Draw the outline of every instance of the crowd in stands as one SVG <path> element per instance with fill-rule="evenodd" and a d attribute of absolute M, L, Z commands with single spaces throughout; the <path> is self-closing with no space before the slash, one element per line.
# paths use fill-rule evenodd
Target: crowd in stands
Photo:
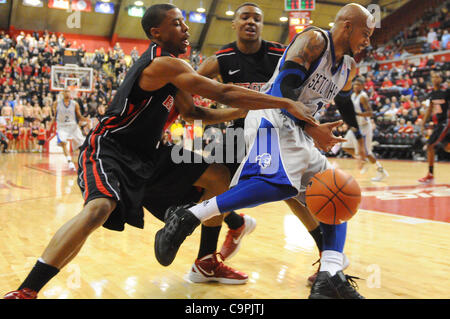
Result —
<path fill-rule="evenodd" d="M 426 155 L 423 149 L 424 144 L 431 134 L 436 123 L 431 119 L 426 123 L 422 123 L 429 104 L 428 97 L 433 88 L 429 74 L 434 71 L 440 72 L 443 79 L 442 87 L 445 89 L 450 87 L 450 63 L 438 62 L 430 59 L 428 64 L 418 66 L 410 64 L 395 66 L 388 70 L 373 70 L 359 76 L 365 79 L 365 90 L 369 97 L 369 103 L 373 112 L 372 122 L 373 132 L 373 140 L 378 147 L 374 147 L 382 158 L 422 158 Z M 321 111 L 320 118 L 321 122 L 330 122 L 340 119 L 340 115 L 335 105 L 330 105 Z M 348 126 L 344 125 L 335 133 L 341 136 L 345 135 Z M 442 159 L 449 159 L 448 155 L 444 152 L 439 152 L 438 156 Z M 341 151 L 338 155 L 345 156 Z M 396 143 L 399 147 L 393 147 Z M 410 147 L 400 147 L 405 145 Z M 421 130 L 422 125 L 425 129 Z"/>
<path fill-rule="evenodd" d="M 83 115 L 92 119 L 93 125 L 99 115 L 103 115 L 131 64 L 139 58 L 139 54 L 135 49 L 127 57 L 118 43 L 112 48 L 106 50 L 102 48 L 93 52 L 86 52 L 83 45 L 66 41 L 63 34 L 58 35 L 46 31 L 42 33 L 26 34 L 22 32 L 13 39 L 6 33 L 0 31 L 0 149 L 12 152 L 23 152 L 42 151 L 42 143 L 52 132 L 52 124 L 53 114 L 49 109 L 58 98 L 59 92 L 50 91 L 50 71 L 52 65 L 61 65 L 65 48 L 76 48 L 81 56 L 80 66 L 94 68 L 94 87 L 92 93 L 80 93 L 76 98 Z M 383 145 L 381 138 L 388 134 L 416 134 L 418 138 L 415 146 L 418 154 L 424 154 L 421 147 L 432 130 L 432 122 L 426 123 L 424 135 L 420 130 L 427 105 L 425 101 L 432 88 L 430 80 L 430 70 L 439 70 L 443 72 L 444 86 L 448 86 L 450 72 L 449 63 L 435 62 L 431 56 L 418 66 L 410 64 L 396 66 L 388 70 L 376 68 L 362 75 L 365 79 L 365 90 L 369 96 L 374 115 L 372 119 L 374 130 L 374 142 Z M 180 118 L 165 131 L 164 140 L 168 142 L 183 143 L 185 139 L 191 140 L 202 138 L 205 145 L 211 142 L 212 138 L 203 134 L 205 128 L 197 129 Z M 335 105 L 329 105 L 320 112 L 320 121 L 331 121 L 341 118 Z M 205 107 L 225 107 L 210 100 L 194 95 L 194 104 Z M 441 27 L 448 24 L 448 11 L 442 10 L 442 14 L 429 20 L 423 19 L 428 23 L 439 21 Z M 200 53 L 195 51 L 190 61 L 195 69 L 203 58 Z M 401 155 L 380 150 L 382 157 L 401 157 Z M 335 132 L 339 135 L 345 136 L 347 126 L 343 125 Z M 222 123 L 214 127 L 224 133 L 228 123 Z M 346 156 L 340 151 L 329 156 Z M 85 134 L 89 131 L 89 126 L 85 126 Z"/>
<path fill-rule="evenodd" d="M 378 47 L 369 47 L 366 52 L 363 61 L 368 63 L 405 58 L 414 54 L 408 51 L 408 46 L 421 44 L 421 46 L 416 54 L 420 53 L 425 54 L 443 50 L 450 50 L 450 36 L 449 32 L 450 26 L 450 1 L 447 1 L 437 8 L 431 8 L 427 9 L 422 18 L 412 25 L 407 27 L 396 35 L 393 39 L 386 44 Z"/>

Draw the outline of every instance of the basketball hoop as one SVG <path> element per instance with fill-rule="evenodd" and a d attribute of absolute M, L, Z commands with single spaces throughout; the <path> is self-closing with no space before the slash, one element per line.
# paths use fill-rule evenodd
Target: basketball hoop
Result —
<path fill-rule="evenodd" d="M 53 65 L 51 68 L 51 72 L 50 87 L 51 91 L 62 91 L 66 89 L 71 88 L 72 93 L 75 86 L 76 95 L 82 92 L 88 92 L 88 93 L 93 91 L 93 80 L 94 80 L 92 68 L 80 67 L 73 65 L 69 65 L 61 66 Z"/>
<path fill-rule="evenodd" d="M 73 99 L 77 98 L 79 95 L 79 87 L 75 85 L 70 85 L 72 86 L 67 86 L 67 90 L 68 89 L 70 93 L 70 97 Z"/>

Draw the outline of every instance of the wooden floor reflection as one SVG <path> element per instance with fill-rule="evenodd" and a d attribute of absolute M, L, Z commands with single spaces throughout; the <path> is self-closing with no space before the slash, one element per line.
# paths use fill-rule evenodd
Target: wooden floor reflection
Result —
<path fill-rule="evenodd" d="M 256 208 L 241 210 L 257 219 L 257 228 L 243 243 L 241 251 L 226 264 L 247 273 L 250 279 L 247 284 L 238 286 L 215 284 L 195 284 L 188 281 L 186 275 L 197 254 L 200 234 L 199 228 L 183 244 L 174 263 L 168 267 L 160 266 L 153 255 L 154 233 L 162 227 L 162 223 L 146 213 L 144 230 L 128 227 L 122 232 L 114 232 L 101 228 L 90 237 L 78 256 L 41 291 L 39 298 L 83 298 L 94 299 L 137 298 L 174 299 L 251 298 L 288 299 L 307 298 L 310 289 L 306 287 L 306 280 L 317 268 L 311 265 L 319 258 L 314 243 L 304 227 L 283 203 L 269 203 Z M 382 184 L 369 181 L 376 173 L 372 166 L 364 176 L 356 170 L 354 161 L 346 159 L 329 159 L 337 166 L 350 172 L 363 187 L 365 196 L 359 213 L 350 221 L 345 251 L 351 262 L 346 273 L 366 279 L 358 281 L 360 293 L 368 298 L 448 298 L 450 294 L 450 223 L 450 164 L 437 163 L 435 169 L 437 177 L 434 187 L 420 187 L 416 180 L 426 174 L 427 164 L 422 162 L 382 161 L 390 175 Z M 62 155 L 45 156 L 38 154 L 7 154 L 0 157 L 0 294 L 16 289 L 28 273 L 57 229 L 66 221 L 79 212 L 83 203 L 76 181 L 76 176 L 68 171 Z M 227 231 L 223 226 L 219 242 L 219 248 Z"/>

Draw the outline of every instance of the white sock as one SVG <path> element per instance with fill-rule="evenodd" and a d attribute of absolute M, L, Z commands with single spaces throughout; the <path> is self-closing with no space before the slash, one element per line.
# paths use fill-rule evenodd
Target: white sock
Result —
<path fill-rule="evenodd" d="M 216 216 L 220 215 L 220 212 L 217 205 L 216 197 L 214 197 L 208 200 L 206 200 L 188 209 L 202 222 Z"/>
<path fill-rule="evenodd" d="M 320 262 L 321 263 L 320 270 L 321 271 L 327 271 L 329 272 L 331 276 L 333 276 L 339 271 L 343 269 L 343 254 L 339 252 L 330 250 L 325 250 L 321 252 L 323 253 L 322 254 Z"/>
<path fill-rule="evenodd" d="M 378 168 L 382 169 L 383 168 L 381 164 L 377 161 L 375 162 L 377 163 L 375 163 L 377 167 Z"/>
<path fill-rule="evenodd" d="M 68 161 L 69 162 L 73 161 L 72 160 L 71 156 L 67 156 L 66 158 Z"/>

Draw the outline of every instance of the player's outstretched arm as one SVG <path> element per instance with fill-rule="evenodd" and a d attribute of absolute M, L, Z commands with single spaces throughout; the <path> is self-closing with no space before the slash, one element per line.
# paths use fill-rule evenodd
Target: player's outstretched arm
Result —
<path fill-rule="evenodd" d="M 215 124 L 233 120 L 244 117 L 247 115 L 248 110 L 236 108 L 216 109 L 205 108 L 194 105 L 191 94 L 180 90 L 175 99 L 175 106 L 185 120 L 191 122 L 194 120 L 202 120 L 204 124 Z M 214 55 L 206 59 L 197 70 L 197 73 L 208 78 L 213 79 L 220 75 L 220 69 L 217 57 Z"/>
<path fill-rule="evenodd" d="M 154 60 L 150 66 L 146 68 L 141 76 L 139 84 L 142 89 L 151 91 L 163 87 L 166 83 L 171 83 L 180 89 L 192 94 L 196 94 L 233 107 L 250 110 L 276 108 L 283 108 L 298 118 L 314 125 L 318 125 L 307 107 L 299 102 L 295 102 L 286 98 L 280 98 L 260 93 L 255 91 L 230 84 L 224 84 L 207 78 L 198 74 L 188 63 L 176 58 L 165 57 L 161 57 Z"/>
<path fill-rule="evenodd" d="M 216 55 L 211 55 L 213 56 L 208 57 L 199 67 L 197 70 L 197 73 L 208 78 L 212 79 L 218 77 L 220 74 L 220 68 L 218 60 Z"/>
<path fill-rule="evenodd" d="M 244 109 L 237 108 L 215 109 L 208 108 L 204 107 L 200 107 L 195 105 L 191 94 L 181 90 L 180 89 L 177 93 L 175 100 L 175 106 L 185 121 L 189 122 L 193 122 L 195 120 L 202 120 L 203 123 L 207 125 L 220 123 L 238 119 L 246 116 L 248 110 Z"/>

